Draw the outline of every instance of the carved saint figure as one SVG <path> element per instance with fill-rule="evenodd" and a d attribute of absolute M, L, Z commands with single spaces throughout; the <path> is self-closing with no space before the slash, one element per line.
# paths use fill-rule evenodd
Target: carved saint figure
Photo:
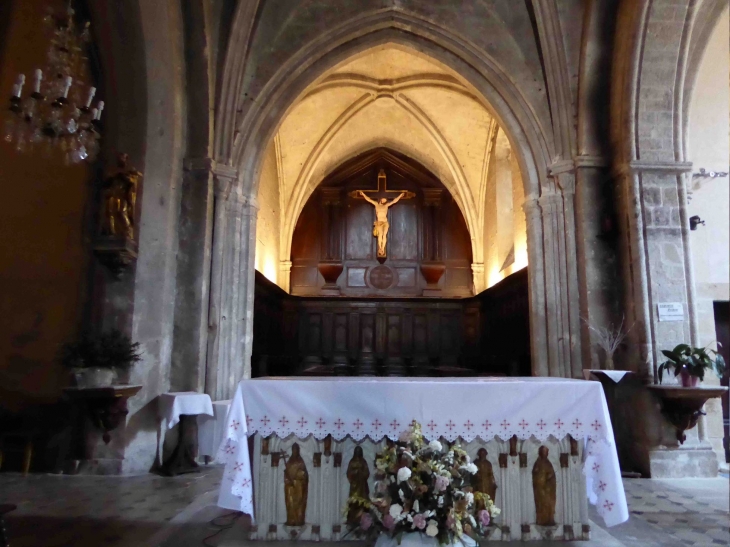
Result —
<path fill-rule="evenodd" d="M 487 458 L 488 453 L 485 448 L 480 448 L 477 453 L 478 457 L 473 462 L 476 466 L 478 470 L 475 476 L 473 486 L 475 491 L 481 492 L 489 495 L 492 501 L 495 501 L 497 487 L 493 471 L 493 467 Z"/>
<path fill-rule="evenodd" d="M 363 455 L 363 451 L 361 446 L 356 446 L 354 450 L 354 454 L 348 465 L 346 475 L 350 484 L 349 497 L 356 496 L 369 500 L 369 490 L 368 479 L 370 474 L 368 465 Z M 351 522 L 355 521 L 359 516 L 360 510 L 354 507 L 348 515 L 347 520 Z"/>
<path fill-rule="evenodd" d="M 538 453 L 538 457 L 532 471 L 533 489 L 536 512 L 536 525 L 549 526 L 556 525 L 554 520 L 556 504 L 556 477 L 554 469 L 548 458 L 548 448 L 544 446 L 540 446 Z"/>
<path fill-rule="evenodd" d="M 103 187 L 102 217 L 101 234 L 108 236 L 123 236 L 129 239 L 134 239 L 134 223 L 137 187 L 143 174 L 128 165 L 128 154 L 119 154 L 116 169 L 105 179 Z"/>
<path fill-rule="evenodd" d="M 361 189 L 357 193 L 364 199 L 375 207 L 376 219 L 373 224 L 373 236 L 377 238 L 378 245 L 377 256 L 382 257 L 386 257 L 387 234 L 389 230 L 389 223 L 387 217 L 388 209 L 405 196 L 406 192 L 401 192 L 398 196 L 389 202 L 386 198 L 382 198 L 377 201 L 370 199 Z"/>
<path fill-rule="evenodd" d="M 292 453 L 285 466 L 284 475 L 285 503 L 287 516 L 286 525 L 291 526 L 304 526 L 305 520 L 308 492 L 308 474 L 305 463 L 300 454 L 300 446 L 295 442 L 292 446 Z"/>

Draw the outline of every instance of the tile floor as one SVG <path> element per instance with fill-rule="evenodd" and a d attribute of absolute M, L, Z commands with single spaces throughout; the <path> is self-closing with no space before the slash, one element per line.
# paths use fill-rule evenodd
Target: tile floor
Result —
<path fill-rule="evenodd" d="M 247 545 L 243 538 L 246 520 L 214 506 L 222 470 L 218 467 L 208 467 L 198 474 L 167 478 L 151 475 L 135 477 L 78 477 L 47 475 L 32 475 L 26 478 L 14 473 L 0 473 L 0 503 L 15 503 L 19 508 L 6 517 L 11 547 L 198 547 L 202 546 L 233 547 Z M 730 482 L 726 475 L 713 479 L 643 480 L 624 480 L 631 516 L 628 522 L 616 527 L 604 529 L 598 516 L 592 510 L 593 540 L 576 544 L 582 547 L 706 547 L 730 544 L 729 514 Z M 540 547 L 544 542 L 532 542 L 529 547 Z M 358 545 L 348 542 L 348 547 Z"/>

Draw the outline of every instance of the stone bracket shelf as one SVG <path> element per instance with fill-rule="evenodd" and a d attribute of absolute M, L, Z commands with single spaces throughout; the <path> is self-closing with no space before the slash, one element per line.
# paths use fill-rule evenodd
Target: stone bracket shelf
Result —
<path fill-rule="evenodd" d="M 695 427 L 700 417 L 705 413 L 701 410 L 709 399 L 720 397 L 728 392 L 728 388 L 723 386 L 711 387 L 689 387 L 658 385 L 647 386 L 661 401 L 662 413 L 675 428 L 677 440 L 682 444 L 686 439 L 685 431 Z"/>
<path fill-rule="evenodd" d="M 127 400 L 141 390 L 142 385 L 122 385 L 94 388 L 67 388 L 63 391 L 71 400 L 79 403 L 82 407 L 91 421 L 103 434 L 104 443 L 108 444 L 111 439 L 110 432 L 118 427 L 124 420 L 128 413 Z"/>

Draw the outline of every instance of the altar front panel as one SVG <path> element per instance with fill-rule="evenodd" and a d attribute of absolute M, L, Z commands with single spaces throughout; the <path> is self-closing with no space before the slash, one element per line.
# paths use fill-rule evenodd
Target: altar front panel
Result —
<path fill-rule="evenodd" d="M 303 439 L 290 435 L 283 439 L 275 435 L 265 438 L 255 434 L 252 455 L 256 522 L 251 531 L 251 540 L 301 540 L 324 541 L 358 540 L 353 534 L 348 535 L 344 510 L 350 487 L 346 472 L 356 446 L 360 446 L 370 469 L 369 485 L 371 493 L 374 488 L 374 463 L 376 454 L 384 448 L 386 441 L 374 442 L 367 438 L 357 442 L 348 436 L 339 441 L 330 438 L 318 439 L 311 435 Z M 541 442 L 536 439 L 504 441 L 496 438 L 488 442 L 477 439 L 461 444 L 474 461 L 480 448 L 486 448 L 497 487 L 494 503 L 503 510 L 495 520 L 488 539 L 506 541 L 541 539 L 570 540 L 589 539 L 590 530 L 588 517 L 585 478 L 582 472 L 584 447 L 567 436 L 560 441 L 551 438 Z M 285 462 L 291 454 L 294 442 L 298 444 L 309 477 L 305 520 L 305 526 L 287 526 L 284 479 Z M 535 523 L 536 513 L 532 481 L 532 470 L 537 459 L 540 445 L 549 448 L 548 458 L 556 474 L 555 526 L 540 526 Z"/>

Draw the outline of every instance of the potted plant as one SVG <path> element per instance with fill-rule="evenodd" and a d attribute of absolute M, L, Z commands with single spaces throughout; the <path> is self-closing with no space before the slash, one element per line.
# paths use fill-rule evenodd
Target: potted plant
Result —
<path fill-rule="evenodd" d="M 671 350 L 662 350 L 663 355 L 667 357 L 666 361 L 661 364 L 658 369 L 659 380 L 662 381 L 663 371 L 673 369 L 675 376 L 680 376 L 682 387 L 696 387 L 698 380 L 704 380 L 704 374 L 707 369 L 713 370 L 720 378 L 724 374 L 725 364 L 723 357 L 714 349 L 692 347 L 687 344 L 680 344 Z"/>
<path fill-rule="evenodd" d="M 129 337 L 116 329 L 100 333 L 86 333 L 75 341 L 64 344 L 61 349 L 60 356 L 61 364 L 72 371 L 75 377 L 77 386 L 83 388 L 108 386 L 114 382 L 118 371 L 128 370 L 132 365 L 140 360 L 139 343 L 131 341 Z"/>
<path fill-rule="evenodd" d="M 616 351 L 628 334 L 633 325 L 624 330 L 624 319 L 622 316 L 622 320 L 617 329 L 612 322 L 609 327 L 603 327 L 596 325 L 585 319 L 583 319 L 589 330 L 594 333 L 596 340 L 596 345 L 604 350 L 606 358 L 604 365 L 604 370 L 614 370 L 614 362 L 613 358 Z"/>

